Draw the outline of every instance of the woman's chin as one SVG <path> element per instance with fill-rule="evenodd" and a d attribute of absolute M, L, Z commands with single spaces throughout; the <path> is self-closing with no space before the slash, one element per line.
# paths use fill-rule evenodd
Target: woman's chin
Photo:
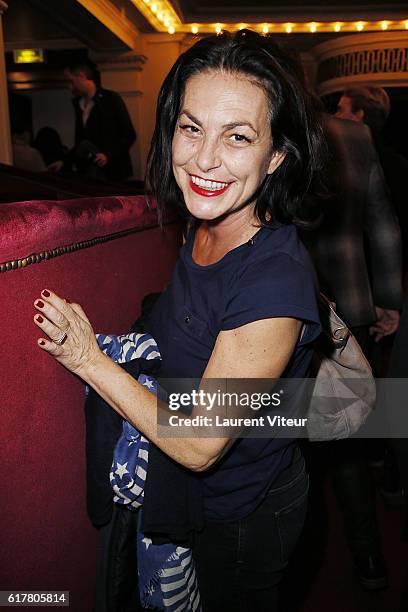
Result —
<path fill-rule="evenodd" d="M 198 219 L 205 221 L 211 221 L 216 219 L 223 214 L 221 211 L 214 210 L 214 206 L 210 206 L 204 202 L 203 204 L 189 201 L 191 202 L 186 202 L 186 206 L 191 215 Z"/>

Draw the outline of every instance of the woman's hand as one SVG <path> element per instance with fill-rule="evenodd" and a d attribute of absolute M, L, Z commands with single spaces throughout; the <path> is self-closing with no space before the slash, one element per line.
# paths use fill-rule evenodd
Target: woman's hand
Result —
<path fill-rule="evenodd" d="M 86 378 L 85 373 L 87 368 L 92 367 L 102 354 L 98 346 L 93 329 L 86 315 L 79 304 L 69 303 L 50 291 L 43 290 L 40 298 L 35 301 L 34 305 L 38 312 L 34 318 L 34 322 L 46 336 L 38 340 L 38 345 L 68 369 L 82 378 Z"/>

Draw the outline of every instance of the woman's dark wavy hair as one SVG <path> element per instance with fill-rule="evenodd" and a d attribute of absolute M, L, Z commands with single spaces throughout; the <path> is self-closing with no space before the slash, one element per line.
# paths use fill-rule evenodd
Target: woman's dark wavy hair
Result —
<path fill-rule="evenodd" d="M 167 76 L 159 92 L 155 128 L 147 164 L 146 183 L 148 190 L 157 200 L 160 218 L 165 207 L 177 206 L 185 217 L 189 216 L 182 194 L 174 178 L 172 167 L 172 140 L 181 108 L 186 82 L 194 75 L 213 70 L 220 70 L 244 75 L 264 89 L 269 100 L 271 128 L 274 150 L 284 152 L 286 157 L 273 174 L 267 176 L 257 190 L 255 211 L 262 225 L 271 225 L 275 223 L 294 223 L 302 228 L 311 225 L 318 218 L 317 199 L 312 195 L 320 190 L 325 147 L 320 124 L 315 111 L 316 104 L 303 85 L 303 76 L 296 61 L 277 46 L 269 36 L 263 36 L 249 30 L 242 30 L 234 34 L 227 33 L 202 39 L 179 57 Z"/>

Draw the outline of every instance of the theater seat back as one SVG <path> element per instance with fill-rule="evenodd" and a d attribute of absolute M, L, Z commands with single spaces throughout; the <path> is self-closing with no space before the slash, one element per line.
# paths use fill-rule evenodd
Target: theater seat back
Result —
<path fill-rule="evenodd" d="M 2 468 L 0 590 L 70 590 L 71 609 L 80 612 L 90 610 L 95 577 L 96 534 L 86 514 L 85 479 L 84 384 L 36 346 L 40 332 L 33 323 L 34 302 L 44 288 L 51 289 L 69 301 L 81 304 L 97 332 L 125 333 L 139 314 L 141 299 L 148 293 L 163 290 L 169 281 L 180 247 L 180 228 L 178 223 L 169 219 L 163 230 L 157 226 L 156 213 L 148 207 L 144 196 L 96 198 L 51 202 L 38 201 L 0 204 L 0 249 L 1 377 L 0 381 L 1 419 L 0 464 Z"/>

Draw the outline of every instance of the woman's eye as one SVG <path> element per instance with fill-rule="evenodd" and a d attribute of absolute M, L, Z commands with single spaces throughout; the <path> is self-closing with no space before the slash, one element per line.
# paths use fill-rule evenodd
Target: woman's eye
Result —
<path fill-rule="evenodd" d="M 230 136 L 230 140 L 231 138 L 233 142 L 239 143 L 243 142 L 244 143 L 248 143 L 251 141 L 247 137 L 241 134 L 234 134 Z"/>
<path fill-rule="evenodd" d="M 184 124 L 186 125 L 180 125 L 179 128 L 185 133 L 189 135 L 194 135 L 194 136 L 200 132 L 199 128 L 196 127 L 196 126 L 188 124 Z"/>

